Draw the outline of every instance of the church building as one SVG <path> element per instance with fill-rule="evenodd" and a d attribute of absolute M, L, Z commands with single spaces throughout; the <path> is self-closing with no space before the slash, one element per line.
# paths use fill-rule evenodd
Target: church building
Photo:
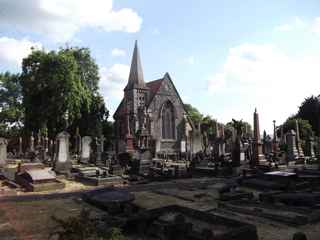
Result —
<path fill-rule="evenodd" d="M 117 153 L 127 152 L 138 153 L 142 153 L 146 152 L 150 154 L 148 157 L 158 157 L 164 154 L 177 156 L 181 153 L 197 152 L 193 137 L 195 128 L 184 107 L 183 102 L 168 72 L 162 78 L 149 82 L 145 82 L 137 41 L 135 44 L 128 81 L 124 91 L 124 96 L 116 111 L 113 116 L 115 121 L 116 149 Z"/>

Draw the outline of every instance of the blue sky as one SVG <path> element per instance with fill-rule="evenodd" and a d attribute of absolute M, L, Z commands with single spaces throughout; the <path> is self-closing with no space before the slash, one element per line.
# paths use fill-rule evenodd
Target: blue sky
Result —
<path fill-rule="evenodd" d="M 101 92 L 105 97 L 108 108 L 113 112 L 121 100 L 122 92 L 127 80 L 134 40 L 138 40 L 145 78 L 147 82 L 162 77 L 166 71 L 170 74 L 184 102 L 190 103 L 205 114 L 209 114 L 224 124 L 233 118 L 242 119 L 252 123 L 254 107 L 257 107 L 260 117 L 260 128 L 272 133 L 272 119 L 279 124 L 291 114 L 296 112 L 298 106 L 306 96 L 320 94 L 320 1 L 292 1 L 278 0 L 260 1 L 256 0 L 240 1 L 192 0 L 188 1 L 110 0 L 0 0 L 0 71 L 19 71 L 22 58 L 30 52 L 30 46 L 34 45 L 40 48 L 53 49 L 66 45 L 89 47 L 100 68 L 101 82 Z"/>

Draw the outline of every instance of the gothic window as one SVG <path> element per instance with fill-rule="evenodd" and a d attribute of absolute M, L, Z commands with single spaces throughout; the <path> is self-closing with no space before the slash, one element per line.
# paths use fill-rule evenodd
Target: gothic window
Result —
<path fill-rule="evenodd" d="M 174 108 L 171 102 L 166 102 L 163 106 L 161 115 L 162 121 L 162 138 L 165 139 L 175 139 L 175 125 Z"/>

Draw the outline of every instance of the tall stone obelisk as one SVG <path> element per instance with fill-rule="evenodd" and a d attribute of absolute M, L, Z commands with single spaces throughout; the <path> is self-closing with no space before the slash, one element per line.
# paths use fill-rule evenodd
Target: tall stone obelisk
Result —
<path fill-rule="evenodd" d="M 298 121 L 296 118 L 295 122 L 296 128 L 296 146 L 298 153 L 299 158 L 304 158 L 304 155 L 303 150 L 301 144 L 300 134 Z"/>
<path fill-rule="evenodd" d="M 258 165 L 266 165 L 267 163 L 265 157 L 262 152 L 262 144 L 260 135 L 259 120 L 259 116 L 257 112 L 257 109 L 255 109 L 254 116 L 254 130 L 253 149 L 253 157 L 251 165 L 254 167 Z"/>

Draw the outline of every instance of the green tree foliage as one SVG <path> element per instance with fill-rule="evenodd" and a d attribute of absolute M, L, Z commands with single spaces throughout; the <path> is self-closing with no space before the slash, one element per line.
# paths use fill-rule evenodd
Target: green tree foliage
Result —
<path fill-rule="evenodd" d="M 47 126 L 49 135 L 52 137 L 58 132 L 64 129 L 65 125 L 65 116 L 68 112 L 69 123 L 70 129 L 74 131 L 77 126 L 80 128 L 82 134 L 98 135 L 101 131 L 101 120 L 105 119 L 108 115 L 103 99 L 98 92 L 98 84 L 99 80 L 98 67 L 90 55 L 90 51 L 85 48 L 68 48 L 57 51 L 46 52 L 42 50 L 33 50 L 31 54 L 23 60 L 21 80 L 23 99 L 23 103 L 25 107 L 25 127 L 30 131 L 36 131 Z"/>
<path fill-rule="evenodd" d="M 297 114 L 296 117 L 299 118 L 306 120 L 311 124 L 313 130 L 317 136 L 320 136 L 320 102 L 319 97 L 316 97 L 313 96 L 306 98 L 300 106 Z"/>
<path fill-rule="evenodd" d="M 243 119 L 239 120 L 232 119 L 232 121 L 227 123 L 226 126 L 226 128 L 230 130 L 230 132 L 233 127 L 237 132 L 240 132 L 241 130 L 241 134 L 245 134 L 252 135 L 252 128 L 250 124 L 249 123 L 242 120 Z M 232 137 L 232 132 L 231 135 Z"/>
<path fill-rule="evenodd" d="M 213 140 L 217 135 L 216 127 L 216 123 L 217 121 L 210 116 L 206 116 L 202 119 L 201 128 L 201 132 L 206 134 L 208 136 L 209 140 Z"/>
<path fill-rule="evenodd" d="M 11 74 L 8 72 L 1 74 L 0 72 L 0 135 L 8 137 L 17 135 L 23 124 L 23 118 L 24 114 L 22 102 L 22 98 L 21 87 L 18 74 Z"/>
<path fill-rule="evenodd" d="M 298 122 L 299 130 L 299 134 L 301 141 L 302 148 L 305 150 L 306 146 L 306 142 L 312 135 L 313 137 L 313 132 L 312 127 L 308 121 L 300 118 L 289 117 L 283 125 L 283 130 L 284 134 L 287 133 L 291 130 L 297 131 L 296 130 L 296 119 Z M 286 146 L 280 146 L 282 147 L 280 148 L 285 150 L 288 147 Z M 279 135 L 279 130 L 278 133 Z"/>
<path fill-rule="evenodd" d="M 306 120 L 299 118 L 289 117 L 283 125 L 283 130 L 284 134 L 292 130 L 296 131 L 296 120 L 298 121 L 299 131 L 299 135 L 302 140 L 306 140 L 313 135 L 313 132 L 312 127 L 308 120 Z"/>
<path fill-rule="evenodd" d="M 203 116 L 199 111 L 199 110 L 194 107 L 190 104 L 184 104 L 184 107 L 188 114 L 188 115 L 193 122 L 196 126 L 202 121 Z"/>

